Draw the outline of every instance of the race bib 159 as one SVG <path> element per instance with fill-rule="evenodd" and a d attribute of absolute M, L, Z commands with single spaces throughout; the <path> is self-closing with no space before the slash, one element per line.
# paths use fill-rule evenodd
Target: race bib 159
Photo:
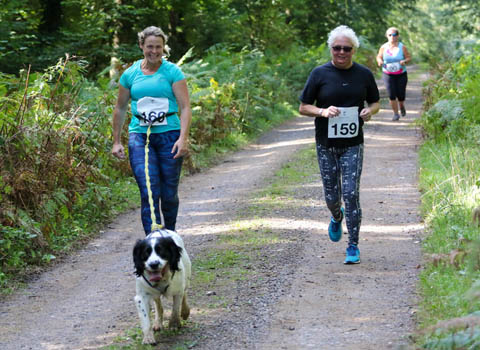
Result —
<path fill-rule="evenodd" d="M 359 120 L 358 107 L 339 107 L 340 113 L 337 117 L 328 118 L 328 138 L 350 138 L 358 136 L 359 126 Z"/>

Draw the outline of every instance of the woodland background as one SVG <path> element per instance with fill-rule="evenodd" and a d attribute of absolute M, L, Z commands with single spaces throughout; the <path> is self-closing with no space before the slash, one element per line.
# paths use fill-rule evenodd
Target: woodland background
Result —
<path fill-rule="evenodd" d="M 66 53 L 89 59 L 88 72 L 91 76 L 99 73 L 107 67 L 112 57 L 117 57 L 123 62 L 130 62 L 140 56 L 136 40 L 136 33 L 150 25 L 160 26 L 170 36 L 169 45 L 172 50 L 171 60 L 178 61 L 192 46 L 196 57 L 203 57 L 206 50 L 218 45 L 227 46 L 232 53 L 243 48 L 264 50 L 290 50 L 291 44 L 298 43 L 306 47 L 319 46 L 332 28 L 342 23 L 350 25 L 362 36 L 373 42 L 383 41 L 385 29 L 389 24 L 389 15 L 392 10 L 402 11 L 412 8 L 415 2 L 411 0 L 396 2 L 382 0 L 376 1 L 351 1 L 277 0 L 273 1 L 251 0 L 201 0 L 195 1 L 177 0 L 32 0 L 27 4 L 23 1 L 2 0 L 2 7 L 0 11 L 0 66 L 2 72 L 17 74 L 19 69 L 31 65 L 35 72 L 56 63 Z"/>
<path fill-rule="evenodd" d="M 425 257 L 433 257 L 421 275 L 419 292 L 422 297 L 419 314 L 419 328 L 426 328 L 442 320 L 432 332 L 423 333 L 416 341 L 426 349 L 473 349 L 480 343 L 480 329 L 474 327 L 466 331 L 465 316 L 477 314 L 480 304 L 480 249 L 479 228 L 472 222 L 471 213 L 480 203 L 480 55 L 480 3 L 476 0 L 340 0 L 169 0 L 17 0 L 0 0 L 0 291 L 7 294 L 19 287 L 24 277 L 64 255 L 94 235 L 109 218 L 138 203 L 138 194 L 127 161 L 117 161 L 111 155 L 111 118 L 118 88 L 119 73 L 142 55 L 137 43 L 137 33 L 149 25 L 160 26 L 169 37 L 170 60 L 180 65 L 187 78 L 193 111 L 193 118 L 190 142 L 191 154 L 185 161 L 185 174 L 197 172 L 215 162 L 218 156 L 239 147 L 268 129 L 297 114 L 298 96 L 311 69 L 329 59 L 326 43 L 328 31 L 343 23 L 353 28 L 362 42 L 354 60 L 370 67 L 378 75 L 375 56 L 388 27 L 396 26 L 413 57 L 413 62 L 431 75 L 424 88 L 425 103 L 423 116 L 417 121 L 425 137 L 420 154 L 420 183 L 422 194 L 422 213 L 429 232 L 423 246 Z M 452 251 L 462 258 L 451 263 Z"/>

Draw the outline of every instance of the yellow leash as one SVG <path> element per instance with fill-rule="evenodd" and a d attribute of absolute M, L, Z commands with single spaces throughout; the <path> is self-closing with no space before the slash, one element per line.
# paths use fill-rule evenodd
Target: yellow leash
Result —
<path fill-rule="evenodd" d="M 163 225 L 157 224 L 156 219 L 154 208 L 153 197 L 151 189 L 151 185 L 148 166 L 149 143 L 149 139 L 151 132 L 151 124 L 150 122 L 147 131 L 147 135 L 145 149 L 145 169 L 146 183 L 148 194 L 148 198 L 150 207 L 152 224 L 151 228 L 151 232 L 157 231 L 163 229 Z"/>

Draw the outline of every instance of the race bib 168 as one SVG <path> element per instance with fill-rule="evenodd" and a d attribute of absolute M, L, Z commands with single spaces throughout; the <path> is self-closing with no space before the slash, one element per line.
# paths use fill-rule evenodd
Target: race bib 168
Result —
<path fill-rule="evenodd" d="M 161 125 L 167 125 L 167 115 L 169 108 L 169 102 L 167 98 L 149 97 L 144 97 L 139 99 L 137 103 L 137 114 L 141 116 L 140 123 L 141 126 L 147 126 L 150 124 L 154 126 Z"/>

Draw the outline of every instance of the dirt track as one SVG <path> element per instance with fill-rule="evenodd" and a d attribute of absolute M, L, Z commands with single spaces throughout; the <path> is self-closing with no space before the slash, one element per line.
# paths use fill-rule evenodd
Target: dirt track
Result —
<path fill-rule="evenodd" d="M 415 287 L 420 259 L 420 238 L 424 229 L 419 216 L 419 194 L 417 188 L 417 148 L 421 136 L 410 124 L 419 114 L 421 106 L 421 77 L 410 76 L 407 94 L 407 116 L 396 123 L 391 121 L 391 111 L 384 109 L 368 123 L 361 197 L 364 218 L 360 235 L 361 265 L 343 266 L 346 242 L 331 243 L 325 235 L 329 217 L 325 207 L 318 176 L 311 184 L 300 189 L 298 195 L 305 199 L 305 208 L 281 217 L 272 218 L 272 226 L 282 222 L 288 224 L 289 231 L 284 233 L 294 243 L 271 252 L 263 270 L 259 266 L 258 273 L 268 277 L 263 284 L 248 288 L 230 288 L 236 303 L 206 317 L 192 299 L 193 312 L 191 320 L 197 329 L 194 349 L 361 349 L 389 349 L 397 347 L 414 327 Z M 0 303 L 0 350 L 34 349 L 99 349 L 113 341 L 114 337 L 139 323 L 133 303 L 134 285 L 131 249 L 136 239 L 142 237 L 138 212 L 134 210 L 116 219 L 99 237 L 64 263 L 43 274 L 26 289 Z M 259 139 L 257 143 L 227 158 L 225 162 L 204 173 L 184 179 L 181 185 L 181 205 L 178 230 L 184 237 L 194 265 L 196 253 L 215 243 L 215 237 L 229 230 L 231 222 L 245 205 L 249 193 L 262 187 L 273 173 L 290 159 L 296 151 L 313 143 L 313 122 L 311 118 L 299 117 Z M 301 264 L 287 263 L 300 256 Z"/>

